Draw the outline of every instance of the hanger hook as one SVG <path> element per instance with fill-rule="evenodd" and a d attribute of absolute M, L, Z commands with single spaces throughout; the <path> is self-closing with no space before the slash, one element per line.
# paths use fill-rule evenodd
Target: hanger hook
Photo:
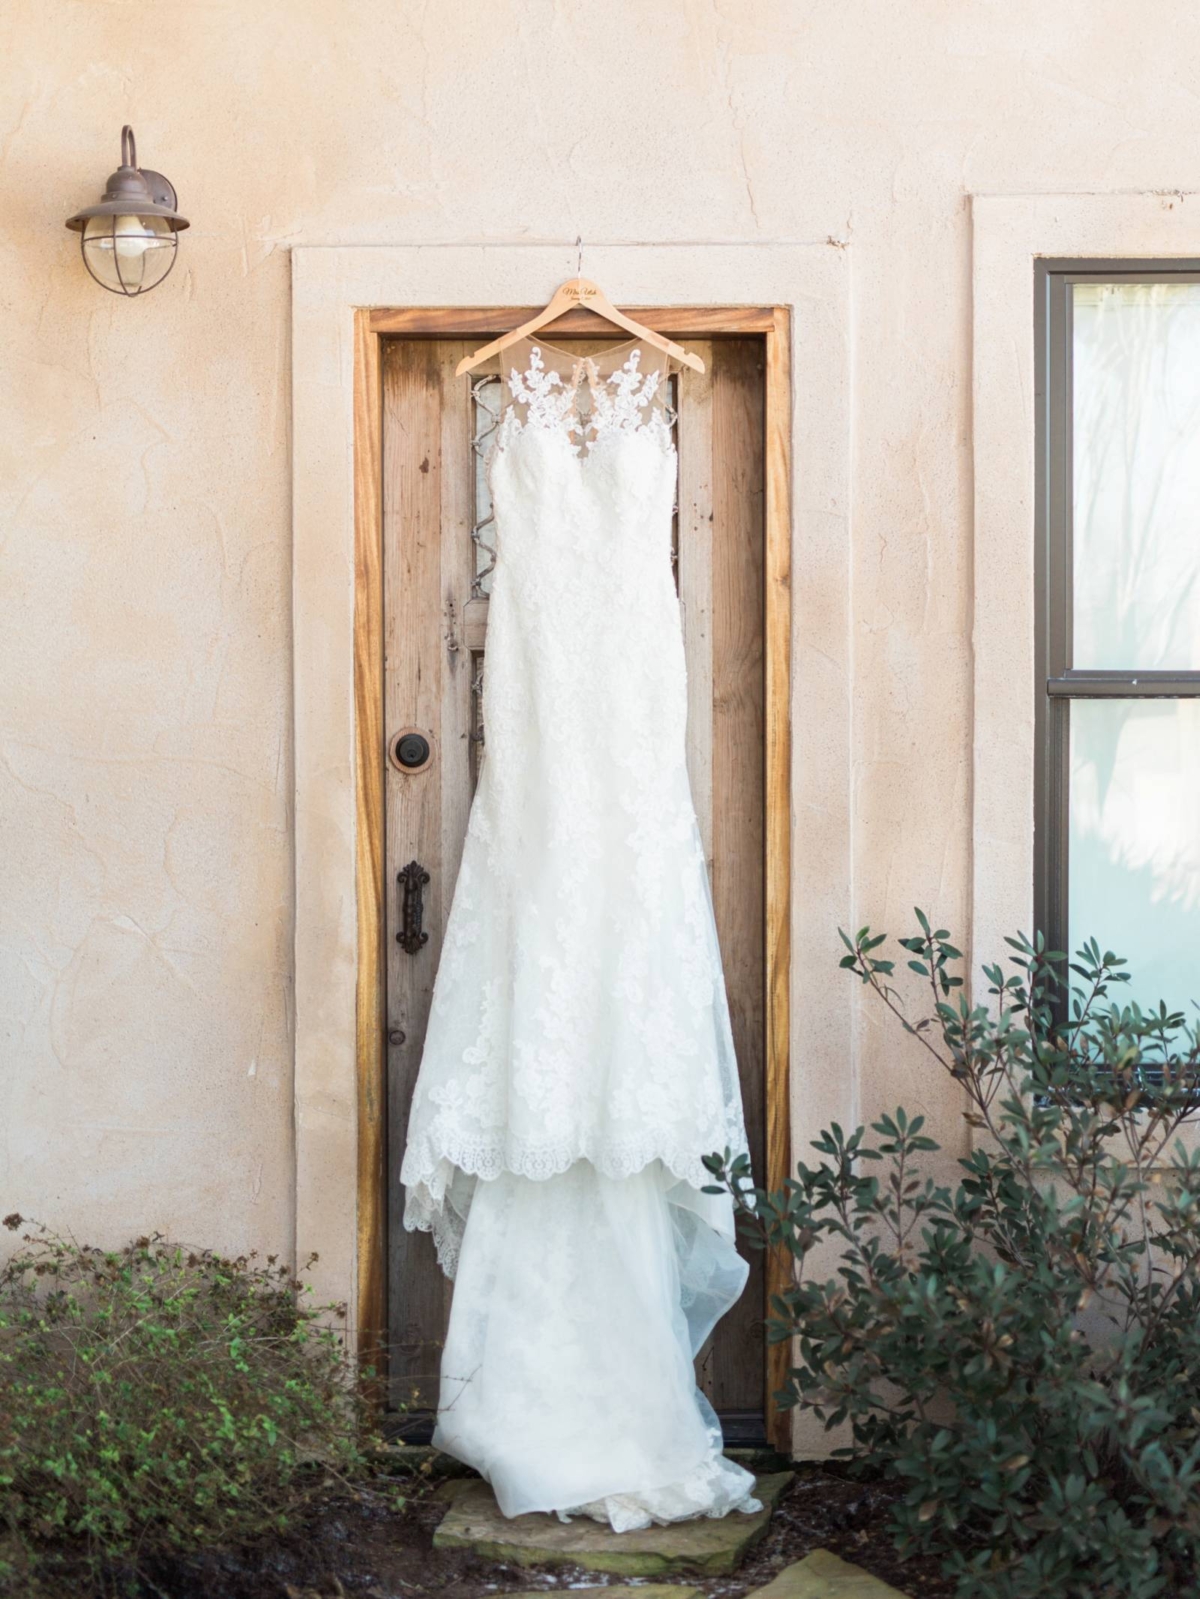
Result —
<path fill-rule="evenodd" d="M 577 243 L 577 266 L 576 277 L 582 277 L 582 237 L 581 234 L 577 236 L 576 245 Z"/>

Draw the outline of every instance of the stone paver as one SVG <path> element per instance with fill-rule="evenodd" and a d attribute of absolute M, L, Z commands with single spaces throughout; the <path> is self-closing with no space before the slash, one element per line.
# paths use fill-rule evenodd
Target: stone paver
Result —
<path fill-rule="evenodd" d="M 701 1599 L 702 1590 L 686 1585 L 639 1583 L 635 1585 L 616 1585 L 592 1587 L 574 1587 L 564 1590 L 534 1590 L 521 1593 L 506 1595 L 504 1599 L 547 1599 L 550 1594 L 569 1594 L 570 1599 Z"/>
<path fill-rule="evenodd" d="M 665 1577 L 690 1574 L 718 1575 L 732 1573 L 767 1530 L 770 1514 L 791 1479 L 790 1471 L 758 1477 L 756 1492 L 766 1508 L 750 1516 L 735 1512 L 721 1519 L 705 1518 L 619 1534 L 588 1518 L 579 1517 L 566 1524 L 551 1515 L 534 1514 L 508 1519 L 501 1514 L 490 1488 L 480 1480 L 447 1482 L 437 1491 L 451 1503 L 432 1540 L 436 1548 L 470 1548 L 482 1557 L 526 1566 L 574 1564 L 588 1570 L 630 1577 Z"/>
<path fill-rule="evenodd" d="M 746 1599 L 907 1599 L 900 1591 L 825 1550 L 817 1550 L 801 1561 L 786 1567 L 767 1585 L 752 1591 Z"/>

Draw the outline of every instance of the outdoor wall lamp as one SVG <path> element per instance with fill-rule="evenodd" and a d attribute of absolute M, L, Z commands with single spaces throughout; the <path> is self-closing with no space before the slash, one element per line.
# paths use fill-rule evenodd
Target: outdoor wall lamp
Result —
<path fill-rule="evenodd" d="M 121 137 L 121 166 L 109 178 L 101 203 L 81 210 L 66 221 L 67 228 L 80 233 L 82 258 L 92 278 L 108 291 L 132 297 L 147 292 L 166 278 L 176 258 L 178 233 L 190 225 L 178 212 L 175 188 L 159 173 L 138 168 L 133 130 L 125 124 Z"/>

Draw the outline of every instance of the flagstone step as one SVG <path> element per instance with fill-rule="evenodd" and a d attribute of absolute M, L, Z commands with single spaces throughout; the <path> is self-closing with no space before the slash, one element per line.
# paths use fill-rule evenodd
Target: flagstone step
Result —
<path fill-rule="evenodd" d="M 470 1549 L 480 1557 L 523 1565 L 575 1565 L 584 1569 L 629 1577 L 668 1577 L 676 1575 L 724 1575 L 736 1570 L 750 1549 L 766 1534 L 771 1513 L 793 1476 L 789 1471 L 760 1476 L 755 1490 L 765 1509 L 750 1515 L 734 1512 L 723 1518 L 704 1518 L 618 1534 L 590 1518 L 578 1517 L 565 1524 L 552 1515 L 532 1514 L 509 1519 L 503 1516 L 488 1485 L 478 1480 L 448 1480 L 439 1490 L 451 1505 L 433 1537 L 434 1548 Z M 646 1595 L 647 1588 L 639 1586 L 638 1595 Z"/>
<path fill-rule="evenodd" d="M 393 1440 L 370 1452 L 371 1459 L 378 1467 L 398 1473 L 419 1472 L 441 1479 L 448 1476 L 477 1477 L 473 1469 L 427 1444 L 414 1444 Z M 728 1445 L 723 1452 L 727 1458 L 757 1474 L 766 1474 L 786 1470 L 789 1466 L 789 1457 L 772 1447 Z"/>
<path fill-rule="evenodd" d="M 505 1599 L 548 1599 L 548 1595 L 568 1594 L 570 1599 L 703 1599 L 703 1590 L 692 1586 L 676 1584 L 660 1584 L 640 1582 L 635 1585 L 573 1586 L 568 1589 L 544 1589 L 505 1595 Z"/>
<path fill-rule="evenodd" d="M 827 1550 L 817 1550 L 804 1559 L 785 1568 L 767 1585 L 752 1591 L 746 1599 L 907 1599 L 900 1591 L 869 1574 L 857 1566 L 842 1560 Z"/>

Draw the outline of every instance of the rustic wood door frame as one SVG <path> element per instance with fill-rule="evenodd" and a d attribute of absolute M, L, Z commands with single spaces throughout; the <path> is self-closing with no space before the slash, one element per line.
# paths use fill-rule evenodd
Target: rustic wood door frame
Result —
<path fill-rule="evenodd" d="M 534 315 L 535 307 L 363 309 L 354 313 L 354 512 L 355 548 L 354 652 L 357 938 L 356 1030 L 358 1139 L 357 1202 L 358 1350 L 364 1363 L 381 1365 L 387 1338 L 386 1282 L 388 1153 L 386 1147 L 384 880 L 383 576 L 382 341 L 387 337 L 461 338 L 506 331 Z M 765 349 L 764 534 L 765 840 L 765 1014 L 766 1184 L 781 1187 L 791 1164 L 790 1095 L 791 741 L 790 737 L 792 480 L 791 311 L 778 307 L 634 307 L 630 314 L 676 339 L 759 335 Z M 765 1406 L 768 1436 L 780 1449 L 790 1449 L 790 1419 L 771 1398 L 786 1380 L 788 1345 L 767 1344 Z M 547 336 L 604 335 L 608 326 L 591 312 L 577 309 L 547 328 Z M 768 1267 L 767 1294 L 779 1293 L 787 1277 L 774 1261 Z"/>

